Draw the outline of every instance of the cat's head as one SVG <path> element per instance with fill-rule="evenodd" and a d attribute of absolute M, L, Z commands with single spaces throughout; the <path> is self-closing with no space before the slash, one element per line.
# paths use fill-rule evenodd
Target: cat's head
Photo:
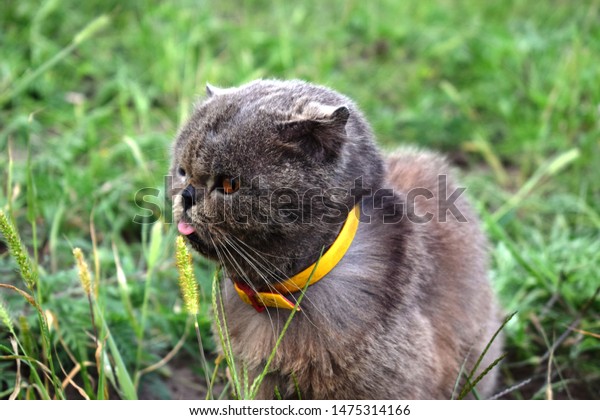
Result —
<path fill-rule="evenodd" d="M 380 187 L 383 174 L 383 162 L 374 144 L 370 128 L 354 104 L 346 97 L 326 88 L 299 81 L 254 81 L 237 88 L 220 89 L 207 86 L 207 97 L 196 108 L 189 120 L 179 132 L 174 146 L 172 167 L 174 219 L 181 234 L 186 236 L 197 251 L 220 262 L 241 276 L 252 277 L 253 264 L 260 265 L 259 259 L 267 254 L 278 256 L 270 261 L 281 272 L 293 271 L 316 255 L 333 241 L 348 213 L 367 191 Z"/>

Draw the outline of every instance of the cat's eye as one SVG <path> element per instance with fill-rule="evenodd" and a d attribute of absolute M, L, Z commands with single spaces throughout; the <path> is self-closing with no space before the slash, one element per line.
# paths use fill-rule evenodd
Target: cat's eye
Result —
<path fill-rule="evenodd" d="M 177 172 L 179 176 L 184 177 L 186 176 L 186 172 L 182 167 L 178 167 Z"/>
<path fill-rule="evenodd" d="M 232 194 L 238 191 L 240 187 L 240 182 L 239 178 L 227 177 L 220 177 L 217 188 L 224 194 Z"/>

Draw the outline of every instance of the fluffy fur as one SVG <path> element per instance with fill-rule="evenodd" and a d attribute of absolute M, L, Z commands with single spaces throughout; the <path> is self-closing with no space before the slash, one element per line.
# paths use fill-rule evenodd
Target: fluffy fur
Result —
<path fill-rule="evenodd" d="M 500 324 L 494 298 L 487 279 L 487 244 L 474 213 L 461 194 L 452 210 L 439 205 L 456 190 L 446 161 L 436 154 L 410 149 L 401 150 L 384 159 L 376 146 L 368 123 L 350 99 L 326 88 L 299 81 L 268 81 L 257 81 L 232 89 L 207 88 L 207 98 L 200 103 L 174 143 L 172 174 L 177 192 L 192 184 L 193 201 L 174 196 L 174 215 L 189 231 L 188 240 L 198 252 L 221 263 L 227 275 L 222 292 L 235 358 L 249 367 L 251 376 L 260 373 L 290 312 L 271 308 L 259 313 L 239 299 L 231 280 L 242 281 L 259 291 L 269 290 L 271 284 L 293 275 L 313 263 L 323 249 L 333 242 L 350 209 L 358 202 L 363 214 L 354 242 L 340 263 L 322 280 L 308 288 L 302 304 L 284 338 L 261 390 L 260 398 L 272 398 L 275 386 L 284 397 L 293 398 L 296 393 L 293 375 L 303 398 L 330 399 L 417 399 L 450 398 L 463 362 L 468 373 Z M 224 178 L 240 180 L 241 190 L 227 195 L 218 187 Z M 477 386 L 482 395 L 491 394 L 497 374 L 493 371 Z M 501 340 L 496 340 L 481 364 L 483 368 L 499 356 Z"/>

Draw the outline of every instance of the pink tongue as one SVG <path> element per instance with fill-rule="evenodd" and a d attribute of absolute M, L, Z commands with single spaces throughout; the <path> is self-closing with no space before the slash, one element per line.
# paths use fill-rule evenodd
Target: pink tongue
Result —
<path fill-rule="evenodd" d="M 183 221 L 180 221 L 178 224 L 178 229 L 181 234 L 186 236 L 191 234 L 195 232 L 195 228 Z"/>

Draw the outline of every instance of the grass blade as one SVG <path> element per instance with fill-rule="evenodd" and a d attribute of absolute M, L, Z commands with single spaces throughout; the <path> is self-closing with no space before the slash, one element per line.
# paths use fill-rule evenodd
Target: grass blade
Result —
<path fill-rule="evenodd" d="M 0 106 L 19 94 L 23 91 L 36 79 L 63 60 L 76 49 L 78 45 L 90 38 L 98 32 L 109 25 L 110 19 L 107 15 L 102 15 L 93 20 L 78 33 L 74 37 L 71 43 L 65 47 L 36 69 L 30 73 L 26 74 L 19 79 L 12 83 L 12 87 L 7 91 L 0 95 Z"/>
<path fill-rule="evenodd" d="M 554 175 L 559 172 L 575 160 L 580 157 L 580 151 L 576 147 L 561 154 L 537 170 L 525 183 L 516 194 L 515 194 L 502 206 L 493 214 L 493 220 L 498 221 L 499 220 L 511 211 L 518 207 L 540 182 L 545 177 Z"/>
<path fill-rule="evenodd" d="M 487 353 L 491 345 L 510 320 L 515 316 L 517 312 L 513 312 L 508 316 L 505 319 L 499 327 L 495 332 L 480 355 L 470 373 L 467 378 L 467 383 L 463 389 L 460 393 L 458 397 L 459 400 L 463 399 L 470 391 L 474 390 L 475 385 L 495 366 L 507 355 L 503 355 L 497 359 L 489 366 L 473 381 L 472 380 L 473 376 L 476 372 L 483 359 Z"/>
<path fill-rule="evenodd" d="M 270 365 L 271 364 L 287 330 L 298 309 L 307 289 L 318 266 L 324 250 L 323 248 L 307 281 L 290 314 L 287 319 L 281 332 L 278 337 L 274 347 L 271 352 L 263 370 L 259 376 L 254 381 L 251 388 L 250 398 L 255 399 L 259 389 L 260 385 L 268 373 Z"/>
<path fill-rule="evenodd" d="M 228 332 L 226 316 L 224 311 L 224 307 L 222 299 L 220 283 L 221 279 L 219 275 L 220 271 L 218 268 L 213 276 L 212 289 L 212 306 L 216 325 L 219 338 L 226 362 L 229 368 L 231 377 L 234 387 L 234 392 L 237 398 L 242 398 L 242 388 L 237 373 L 237 371 Z"/>
<path fill-rule="evenodd" d="M 136 356 L 136 372 L 140 370 L 146 325 L 148 316 L 148 307 L 151 289 L 151 284 L 154 272 L 154 268 L 160 255 L 160 251 L 162 248 L 163 238 L 162 223 L 156 222 L 151 228 L 149 248 L 145 249 L 147 264 L 144 288 L 144 292 L 141 311 L 141 318 L 138 331 L 138 346 Z"/>
<path fill-rule="evenodd" d="M 137 393 L 130 375 L 126 368 L 125 364 L 116 344 L 105 321 L 101 311 L 94 300 L 94 306 L 97 317 L 100 321 L 102 330 L 106 335 L 105 339 L 108 345 L 110 352 L 115 363 L 115 372 L 119 384 L 119 388 L 124 398 L 130 400 L 138 400 Z"/>
<path fill-rule="evenodd" d="M 130 292 L 125 273 L 122 267 L 117 248 L 114 242 L 112 244 L 113 256 L 115 264 L 118 287 L 121 300 L 133 329 L 138 337 L 142 334 L 140 325 L 138 323 L 134 313 L 133 306 L 130 299 Z"/>

